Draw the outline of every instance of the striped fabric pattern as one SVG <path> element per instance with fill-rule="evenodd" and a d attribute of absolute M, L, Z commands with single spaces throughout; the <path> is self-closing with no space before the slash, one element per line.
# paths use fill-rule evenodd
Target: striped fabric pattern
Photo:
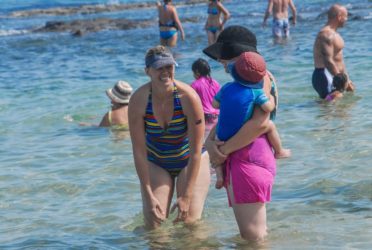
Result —
<path fill-rule="evenodd" d="M 174 84 L 173 92 L 174 108 L 173 116 L 166 129 L 164 129 L 160 126 L 155 117 L 153 112 L 151 92 L 150 92 L 144 120 L 145 122 L 147 152 L 147 156 L 148 160 L 165 169 L 173 176 L 177 176 L 180 171 L 188 164 L 189 154 L 189 140 L 187 134 L 187 120 L 183 112 L 176 85 Z"/>

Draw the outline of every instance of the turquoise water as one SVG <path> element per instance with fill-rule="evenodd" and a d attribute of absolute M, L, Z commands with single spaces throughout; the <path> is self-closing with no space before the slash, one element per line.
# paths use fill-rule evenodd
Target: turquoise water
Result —
<path fill-rule="evenodd" d="M 68 248 L 129 249 L 242 249 L 253 247 L 240 240 L 232 209 L 228 209 L 225 192 L 215 190 L 211 185 L 202 221 L 196 227 L 186 228 L 181 225 L 174 227 L 169 222 L 157 231 L 149 233 L 138 229 L 142 225 L 141 202 L 138 180 L 132 158 L 131 142 L 127 133 L 108 130 L 103 128 L 79 127 L 78 122 L 98 123 L 111 104 L 103 91 L 120 79 L 128 81 L 136 88 L 148 80 L 143 70 L 145 50 L 158 43 L 158 31 L 156 26 L 125 31 L 103 31 L 76 38 L 67 33 L 32 33 L 31 30 L 51 20 L 71 20 L 90 17 L 81 15 L 61 16 L 35 16 L 27 18 L 9 18 L 10 11 L 53 6 L 65 6 L 96 3 L 135 2 L 140 1 L 36 1 L 15 1 L 8 0 L 0 2 L 0 242 L 0 249 L 64 249 Z M 301 18 L 297 27 L 292 29 L 292 39 L 285 44 L 274 44 L 269 29 L 260 27 L 267 1 L 224 1 L 225 6 L 233 13 L 229 24 L 246 25 L 257 34 L 259 49 L 278 81 L 280 93 L 280 107 L 276 122 L 285 146 L 292 149 L 293 158 L 278 161 L 278 172 L 273 193 L 273 200 L 268 206 L 269 237 L 263 248 L 274 249 L 369 249 L 372 244 L 372 172 L 370 168 L 372 145 L 371 95 L 372 35 L 370 31 L 372 3 L 366 0 L 342 1 L 354 17 L 339 31 L 345 40 L 344 56 L 348 71 L 357 88 L 355 93 L 334 104 L 327 104 L 320 102 L 311 86 L 312 62 L 312 46 L 316 34 L 325 22 L 325 18 L 315 19 L 319 14 L 327 9 L 334 1 L 295 1 Z M 176 73 L 177 79 L 190 83 L 194 79 L 190 69 L 193 61 L 199 57 L 207 58 L 200 52 L 206 45 L 206 35 L 202 29 L 206 15 L 206 5 L 178 6 L 179 17 L 198 17 L 198 23 L 185 22 L 186 40 L 175 49 L 179 66 Z M 156 10 L 151 8 L 100 14 L 107 17 L 156 20 Z M 223 84 L 230 79 L 216 62 L 210 61 L 213 77 Z"/>

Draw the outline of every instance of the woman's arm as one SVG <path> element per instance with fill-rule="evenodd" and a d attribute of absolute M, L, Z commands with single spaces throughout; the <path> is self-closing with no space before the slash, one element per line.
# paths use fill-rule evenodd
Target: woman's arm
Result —
<path fill-rule="evenodd" d="M 189 86 L 185 86 L 183 89 L 184 93 L 181 100 L 184 113 L 187 118 L 188 128 L 188 132 L 190 151 L 190 159 L 187 167 L 192 171 L 188 171 L 188 184 L 184 193 L 185 196 L 190 196 L 191 198 L 193 188 L 200 166 L 201 153 L 203 144 L 204 132 L 205 128 L 204 119 L 204 115 L 201 102 L 199 97 L 195 91 Z"/>
<path fill-rule="evenodd" d="M 175 7 L 173 7 L 173 16 L 175 23 L 177 27 L 181 33 L 181 39 L 184 40 L 185 40 L 185 36 L 183 28 L 178 16 L 177 11 Z"/>
<path fill-rule="evenodd" d="M 219 148 L 222 154 L 227 155 L 248 145 L 252 142 L 259 136 L 267 131 L 269 125 L 269 121 L 270 113 L 264 111 L 259 107 L 255 107 L 253 115 L 251 119 L 247 121 L 239 131 L 231 138 L 227 141 L 221 146 Z"/>
<path fill-rule="evenodd" d="M 217 5 L 219 9 L 223 15 L 223 20 L 221 24 L 221 27 L 225 26 L 224 25 L 230 17 L 231 16 L 229 12 L 222 4 L 223 3 L 217 2 Z"/>
<path fill-rule="evenodd" d="M 177 82 L 177 86 L 180 91 L 180 94 L 183 112 L 187 118 L 188 132 L 190 150 L 189 154 L 189 161 L 187 167 L 188 168 L 187 175 L 186 186 L 184 190 L 180 190 L 180 197 L 178 197 L 176 206 L 178 206 L 179 213 L 178 218 L 180 220 L 180 213 L 184 212 L 188 212 L 193 191 L 194 186 L 199 172 L 200 166 L 201 156 L 204 134 L 205 125 L 204 124 L 204 115 L 201 102 L 199 97 L 195 91 L 189 86 L 183 83 Z"/>
<path fill-rule="evenodd" d="M 247 121 L 239 131 L 231 138 L 227 141 L 219 148 L 222 154 L 227 155 L 239 149 L 244 147 L 254 141 L 257 137 L 266 132 L 269 126 L 269 121 L 270 113 L 263 111 L 260 107 L 256 106 L 253 115 L 251 119 Z M 271 80 L 268 74 L 264 78 L 264 91 L 267 96 L 270 96 L 271 84 Z"/>
<path fill-rule="evenodd" d="M 109 127 L 111 125 L 108 120 L 108 111 L 103 117 L 99 125 L 99 127 Z"/>
<path fill-rule="evenodd" d="M 147 158 L 147 152 L 145 139 L 144 122 L 144 118 L 147 101 L 148 92 L 145 88 L 145 86 L 143 86 L 134 93 L 130 99 L 128 110 L 128 115 L 129 125 L 133 151 L 134 161 L 138 177 L 139 177 L 141 188 L 143 191 L 144 197 L 150 205 L 153 216 L 160 221 L 164 218 L 164 213 L 161 209 L 158 201 L 155 197 L 152 191 L 150 183 L 149 168 Z M 159 213 L 163 215 L 163 216 L 160 216 Z"/>

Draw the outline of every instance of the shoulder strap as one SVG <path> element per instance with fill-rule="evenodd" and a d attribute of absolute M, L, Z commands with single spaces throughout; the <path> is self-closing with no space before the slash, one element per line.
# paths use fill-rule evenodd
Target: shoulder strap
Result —
<path fill-rule="evenodd" d="M 108 120 L 110 127 L 112 124 L 112 114 L 111 109 L 108 113 Z"/>

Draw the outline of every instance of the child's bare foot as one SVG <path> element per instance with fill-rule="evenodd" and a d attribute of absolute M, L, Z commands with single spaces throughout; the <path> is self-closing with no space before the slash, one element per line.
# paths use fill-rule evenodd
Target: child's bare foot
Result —
<path fill-rule="evenodd" d="M 282 149 L 281 151 L 277 152 L 275 152 L 275 158 L 278 159 L 287 158 L 291 157 L 291 150 L 289 149 Z"/>
<path fill-rule="evenodd" d="M 217 179 L 215 184 L 215 188 L 217 189 L 221 189 L 222 188 L 224 184 L 223 178 L 222 176 L 218 176 L 217 174 Z"/>
<path fill-rule="evenodd" d="M 223 170 L 221 164 L 220 166 L 216 166 L 215 168 L 216 178 L 215 188 L 217 189 L 221 189 L 222 188 L 224 184 L 223 175 Z"/>

